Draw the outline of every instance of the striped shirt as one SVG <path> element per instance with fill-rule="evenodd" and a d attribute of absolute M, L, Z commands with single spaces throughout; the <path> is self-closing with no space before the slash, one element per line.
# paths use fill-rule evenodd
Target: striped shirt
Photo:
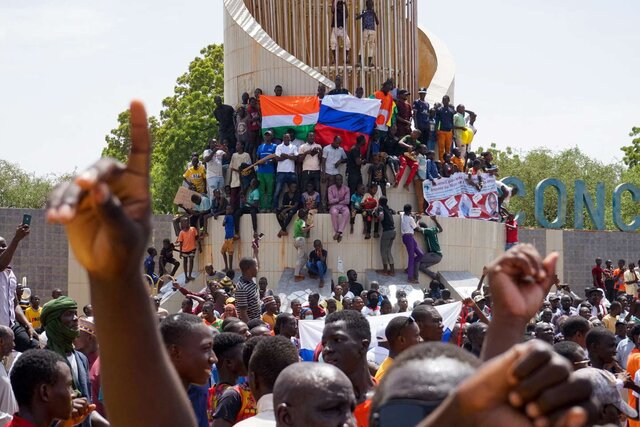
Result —
<path fill-rule="evenodd" d="M 261 318 L 260 317 L 259 292 L 257 284 L 251 280 L 246 279 L 242 275 L 237 285 L 235 296 L 236 300 L 236 305 L 238 309 L 246 309 L 249 320 Z"/>

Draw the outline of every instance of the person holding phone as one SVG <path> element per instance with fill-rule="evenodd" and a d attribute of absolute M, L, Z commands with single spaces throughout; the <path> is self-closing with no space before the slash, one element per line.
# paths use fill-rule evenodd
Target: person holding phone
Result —
<path fill-rule="evenodd" d="M 16 232 L 11 242 L 7 245 L 6 239 L 0 236 L 0 325 L 11 327 L 14 331 L 16 348 L 17 351 L 24 351 L 28 349 L 38 347 L 38 335 L 27 319 L 22 310 L 16 297 L 17 279 L 12 269 L 10 264 L 19 244 L 30 232 L 31 215 L 25 214 L 23 217 L 23 223 L 17 227 Z"/>

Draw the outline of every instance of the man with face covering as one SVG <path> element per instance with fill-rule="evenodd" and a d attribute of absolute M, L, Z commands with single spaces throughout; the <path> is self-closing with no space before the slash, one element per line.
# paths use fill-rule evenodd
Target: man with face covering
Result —
<path fill-rule="evenodd" d="M 66 296 L 62 296 L 46 303 L 43 307 L 41 315 L 41 322 L 47 336 L 47 349 L 54 351 L 65 359 L 71 370 L 73 386 L 79 393 L 81 397 L 91 401 L 89 383 L 89 366 L 87 357 L 74 349 L 73 342 L 80 335 L 77 311 L 78 306 L 76 301 Z M 90 416 L 79 425 L 87 427 L 109 424 L 94 411 Z"/>

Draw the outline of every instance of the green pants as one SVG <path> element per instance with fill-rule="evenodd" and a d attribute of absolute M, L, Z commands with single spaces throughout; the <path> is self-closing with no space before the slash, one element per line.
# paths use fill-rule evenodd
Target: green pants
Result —
<path fill-rule="evenodd" d="M 274 187 L 275 175 L 271 173 L 258 173 L 257 175 L 259 183 L 260 199 L 260 208 L 268 210 L 273 208 L 273 195 Z"/>

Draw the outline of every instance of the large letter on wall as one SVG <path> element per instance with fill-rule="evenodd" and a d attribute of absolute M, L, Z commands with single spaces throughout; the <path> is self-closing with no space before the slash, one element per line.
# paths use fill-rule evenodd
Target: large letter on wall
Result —
<path fill-rule="evenodd" d="M 584 218 L 583 211 L 585 207 L 593 225 L 598 230 L 604 230 L 604 219 L 605 211 L 604 207 L 605 191 L 604 183 L 600 182 L 596 184 L 596 206 L 594 206 L 594 202 L 586 189 L 584 180 L 575 180 L 574 199 L 574 225 L 575 229 L 584 229 Z"/>
<path fill-rule="evenodd" d="M 632 202 L 638 202 L 640 199 L 640 190 L 634 185 L 629 183 L 625 183 L 617 186 L 614 191 L 613 196 L 613 215 L 614 223 L 619 230 L 631 232 L 636 231 L 640 226 L 640 216 L 636 216 L 630 224 L 626 224 L 622 216 L 622 195 L 626 190 L 631 194 Z"/>
<path fill-rule="evenodd" d="M 520 197 L 526 197 L 526 189 L 524 183 L 518 178 L 509 176 L 501 180 L 503 184 L 512 187 L 517 188 L 518 193 L 512 197 Z M 524 211 L 519 211 L 516 215 L 517 220 L 519 225 L 524 225 L 526 215 Z"/>
<path fill-rule="evenodd" d="M 554 178 L 548 178 L 538 183 L 535 190 L 535 217 L 537 222 L 544 228 L 559 229 L 564 225 L 566 218 L 567 196 L 566 186 L 560 181 Z M 557 216 L 551 223 L 547 220 L 544 214 L 544 192 L 547 187 L 553 187 L 557 192 L 558 197 Z"/>

